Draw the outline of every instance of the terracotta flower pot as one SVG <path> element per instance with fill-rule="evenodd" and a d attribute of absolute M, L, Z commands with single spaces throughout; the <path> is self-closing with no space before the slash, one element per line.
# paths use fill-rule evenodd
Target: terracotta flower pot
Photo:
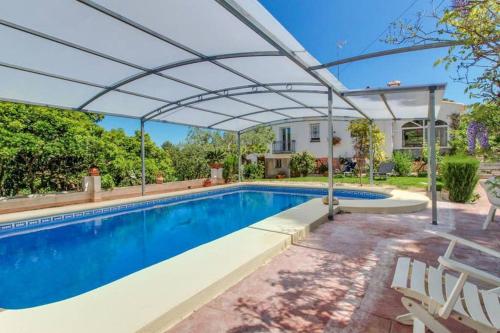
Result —
<path fill-rule="evenodd" d="M 97 167 L 94 166 L 89 168 L 89 175 L 92 176 L 98 176 L 100 175 L 100 171 L 98 167 Z"/>
<path fill-rule="evenodd" d="M 210 167 L 213 169 L 219 169 L 223 166 L 222 165 L 221 163 L 214 163 L 210 164 Z"/>
<path fill-rule="evenodd" d="M 204 179 L 203 186 L 204 187 L 208 187 L 212 185 L 212 183 L 210 179 L 206 179 L 205 181 Z"/>

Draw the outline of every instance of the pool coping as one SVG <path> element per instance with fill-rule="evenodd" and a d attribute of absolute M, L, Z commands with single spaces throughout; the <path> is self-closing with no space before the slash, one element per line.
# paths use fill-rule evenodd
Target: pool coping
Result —
<path fill-rule="evenodd" d="M 0 214 L 0 232 L 9 232 L 15 229 L 24 229 L 32 227 L 36 227 L 65 220 L 81 218 L 88 218 L 99 215 L 140 208 L 142 203 L 149 206 L 158 204 L 163 205 L 165 200 L 174 199 L 190 200 L 190 196 L 204 195 L 202 193 L 213 192 L 216 194 L 240 187 L 290 188 L 314 190 L 320 189 L 327 191 L 326 187 L 322 186 L 306 186 L 299 184 L 275 184 L 267 182 L 243 182 L 241 183 L 234 183 L 220 186 L 192 189 L 138 197 L 89 203 L 85 203 L 12 213 Z M 368 190 L 345 187 L 336 187 L 340 190 L 357 191 L 378 193 L 386 195 L 384 191 Z"/>
<path fill-rule="evenodd" d="M 292 243 L 304 238 L 315 227 L 326 220 L 327 208 L 319 197 L 306 202 L 232 233 L 110 283 L 78 296 L 46 305 L 20 310 L 5 310 L 0 313 L 0 327 L 9 332 L 72 332 L 76 333 L 93 331 L 118 332 L 163 332 L 177 323 L 203 305 L 232 286 L 285 249 Z M 237 256 L 229 255 L 238 252 Z"/>
<path fill-rule="evenodd" d="M 371 200 L 355 199 L 357 200 L 339 199 L 339 210 L 343 212 L 354 213 L 383 214 L 391 214 L 414 213 L 426 209 L 431 201 L 425 194 L 403 190 L 392 187 L 362 186 L 350 185 L 344 185 L 340 186 L 334 186 L 334 189 L 345 190 L 357 190 L 378 193 L 390 196 L 384 199 Z M 318 187 L 327 188 L 327 184 L 315 182 L 300 182 L 302 183 L 281 181 L 278 186 L 299 187 Z M 249 183 L 252 184 L 267 185 L 276 184 L 276 182 L 271 182 L 260 181 Z"/>
<path fill-rule="evenodd" d="M 100 202 L 86 203 L 5 214 L 0 214 L 0 234 L 8 233 L 19 230 L 20 231 L 60 223 L 64 220 L 85 217 L 91 217 L 96 215 L 134 209 L 133 205 L 139 207 L 142 203 L 150 205 L 156 204 L 165 204 L 160 201 L 177 197 L 201 195 L 206 192 L 223 192 L 235 187 L 246 186 L 261 186 L 279 188 L 327 189 L 327 183 L 311 183 L 254 181 L 228 184 L 210 187 L 192 189 L 130 198 L 109 200 Z M 425 209 L 429 203 L 429 199 L 423 194 L 390 188 L 347 186 L 335 186 L 334 189 L 343 190 L 370 192 L 388 195 L 388 198 L 373 200 L 358 199 L 354 200 L 341 199 L 339 203 L 340 210 L 344 212 L 351 212 L 383 214 L 392 213 L 412 213 Z"/>

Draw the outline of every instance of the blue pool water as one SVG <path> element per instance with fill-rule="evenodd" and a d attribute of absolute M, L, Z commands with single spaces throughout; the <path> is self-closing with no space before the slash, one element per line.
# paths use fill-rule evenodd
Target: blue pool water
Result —
<path fill-rule="evenodd" d="M 88 218 L 82 217 L 78 218 L 68 215 L 52 218 L 59 223 L 0 234 L 0 308 L 17 309 L 41 305 L 65 299 L 86 292 L 198 246 L 221 237 L 270 216 L 325 194 L 326 190 L 281 190 L 263 189 L 255 190 L 240 188 L 230 191 L 217 191 L 165 200 L 163 204 L 153 205 L 149 203 L 128 207 L 122 211 L 100 214 Z M 344 191 L 345 197 L 353 199 L 354 192 Z M 343 197 L 341 192 L 335 192 L 336 196 Z M 381 199 L 376 196 L 370 199 Z"/>

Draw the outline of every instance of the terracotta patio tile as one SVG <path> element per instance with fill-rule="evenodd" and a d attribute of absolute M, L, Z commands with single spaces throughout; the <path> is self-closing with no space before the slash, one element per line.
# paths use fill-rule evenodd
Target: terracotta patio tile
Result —
<path fill-rule="evenodd" d="M 340 214 L 334 221 L 321 225 L 304 240 L 294 245 L 193 314 L 170 331 L 178 333 L 191 332 L 217 333 L 264 332 L 377 332 L 406 333 L 412 331 L 410 326 L 401 325 L 394 320 L 396 316 L 406 312 L 400 301 L 402 295 L 389 288 L 398 256 L 409 256 L 432 265 L 437 265 L 437 258 L 444 253 L 449 242 L 423 231 L 430 227 L 430 209 L 418 213 L 397 215 Z M 493 223 L 486 233 L 480 229 L 489 207 L 482 192 L 482 197 L 476 205 L 439 202 L 439 224 L 437 228 L 477 242 L 500 251 L 500 223 Z M 457 259 L 500 276 L 499 261 L 458 245 L 454 253 Z M 443 322 L 454 332 L 470 332 L 462 324 L 450 319 Z"/>

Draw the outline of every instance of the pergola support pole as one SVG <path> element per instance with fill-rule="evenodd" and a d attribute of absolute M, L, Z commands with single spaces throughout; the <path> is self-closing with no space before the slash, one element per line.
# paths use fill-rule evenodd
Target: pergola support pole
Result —
<path fill-rule="evenodd" d="M 333 197 L 333 123 L 332 106 L 333 100 L 332 93 L 332 89 L 328 87 L 328 140 L 327 144 L 328 150 L 328 220 L 334 220 Z"/>
<path fill-rule="evenodd" d="M 373 141 L 373 136 L 372 129 L 373 123 L 371 120 L 369 123 L 369 182 L 372 187 L 374 184 L 374 168 L 373 170 L 374 165 L 373 164 L 374 160 Z"/>
<path fill-rule="evenodd" d="M 241 134 L 238 130 L 237 135 L 237 142 L 238 160 L 238 182 L 241 182 L 242 180 L 241 167 L 241 138 Z"/>
<path fill-rule="evenodd" d="M 141 118 L 141 124 L 140 128 L 141 134 L 141 195 L 144 196 L 145 194 L 146 177 L 145 172 L 145 148 L 144 135 L 145 137 L 144 125 L 145 121 Z"/>
<path fill-rule="evenodd" d="M 431 87 L 429 90 L 429 127 L 428 125 L 429 133 L 429 150 L 430 154 L 429 159 L 431 179 L 431 190 L 432 212 L 432 224 L 437 226 L 437 200 L 436 177 L 436 147 L 435 140 L 436 142 L 435 127 L 435 88 Z"/>

